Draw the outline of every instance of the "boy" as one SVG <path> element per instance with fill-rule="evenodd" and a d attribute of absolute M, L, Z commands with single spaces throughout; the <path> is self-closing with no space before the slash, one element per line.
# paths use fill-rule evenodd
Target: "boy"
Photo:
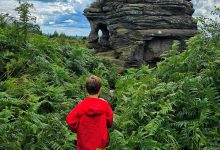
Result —
<path fill-rule="evenodd" d="M 92 150 L 103 149 L 107 147 L 109 142 L 108 129 L 112 126 L 113 118 L 113 113 L 111 108 L 108 102 L 103 99 L 99 98 L 98 98 L 102 91 L 101 84 L 101 80 L 99 77 L 95 76 L 90 76 L 86 81 L 86 89 L 89 95 L 88 97 L 83 100 L 67 115 L 66 120 L 66 121 L 70 128 L 73 132 L 77 133 L 77 150 Z"/>

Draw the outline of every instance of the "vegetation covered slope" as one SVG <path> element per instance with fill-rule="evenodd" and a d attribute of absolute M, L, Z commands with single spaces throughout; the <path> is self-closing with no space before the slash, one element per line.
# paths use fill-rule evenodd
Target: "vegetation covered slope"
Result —
<path fill-rule="evenodd" d="M 123 75 L 119 78 L 110 65 L 99 57 L 95 56 L 91 50 L 85 49 L 85 40 L 74 39 L 63 36 L 56 36 L 52 38 L 42 35 L 37 26 L 28 23 L 25 18 L 25 14 L 22 14 L 20 21 L 16 21 L 5 16 L 0 17 L 0 134 L 0 149 L 7 150 L 43 150 L 47 149 L 51 150 L 74 149 L 76 138 L 75 134 L 71 133 L 65 122 L 65 116 L 82 98 L 86 96 L 83 84 L 86 77 L 91 74 L 95 74 L 101 77 L 104 83 L 104 92 L 102 97 L 105 97 L 110 88 L 114 88 L 115 83 L 117 79 L 115 95 L 110 101 L 115 111 L 114 127 L 110 130 L 111 139 L 109 149 L 116 150 L 123 150 L 187 149 L 219 149 L 220 129 L 220 51 L 220 36 L 219 31 L 220 27 L 218 23 L 205 24 L 203 31 L 206 31 L 194 37 L 187 42 L 186 52 L 180 53 L 177 50 L 178 43 L 174 44 L 173 49 L 163 56 L 165 60 L 158 64 L 158 68 L 150 69 L 145 65 L 140 69 L 130 69 Z M 30 6 L 21 5 L 20 14 Z"/>
<path fill-rule="evenodd" d="M 203 33 L 201 33 L 187 41 L 186 50 L 182 53 L 177 52 L 178 42 L 174 44 L 172 49 L 162 56 L 165 60 L 158 64 L 158 68 L 150 69 L 146 66 L 139 69 L 129 69 L 127 73 L 117 83 L 115 96 L 117 101 L 115 111 L 115 124 L 114 129 L 111 133 L 111 149 L 116 150 L 169 150 L 173 149 L 196 150 L 204 149 L 211 150 L 215 150 L 220 149 L 220 31 L 220 23 L 200 18 L 202 22 Z M 220 12 L 217 9 L 214 13 Z"/>
<path fill-rule="evenodd" d="M 21 21 L 26 19 L 21 19 L 17 21 L 11 18 L 6 15 L 2 15 L 0 19 L 0 107 L 0 150 L 12 150 L 51 149 L 74 149 L 76 137 L 68 128 L 65 121 L 66 116 L 70 111 L 86 94 L 83 86 L 85 78 L 92 74 L 98 75 L 103 78 L 104 86 L 104 96 L 114 84 L 114 80 L 117 76 L 109 64 L 100 58 L 95 56 L 93 51 L 87 49 L 85 45 L 86 41 L 82 39 L 69 38 L 64 35 L 48 37 L 41 34 L 40 30 L 36 30 L 36 26 L 23 21 Z M 28 3 L 23 3 L 20 8 L 28 10 Z M 111 76 L 108 74 L 111 70 Z"/>

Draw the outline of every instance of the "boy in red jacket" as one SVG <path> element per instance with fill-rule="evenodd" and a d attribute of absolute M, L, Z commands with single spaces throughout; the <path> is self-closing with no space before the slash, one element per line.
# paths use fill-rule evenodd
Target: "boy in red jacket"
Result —
<path fill-rule="evenodd" d="M 95 76 L 90 76 L 86 81 L 86 89 L 89 95 L 88 97 L 83 100 L 67 115 L 66 120 L 66 121 L 70 128 L 73 132 L 77 133 L 77 150 L 92 150 L 103 149 L 107 147 L 109 142 L 108 129 L 112 126 L 113 118 L 113 112 L 109 104 L 106 100 L 99 98 L 98 98 L 102 91 L 101 84 L 101 80 L 99 77 Z"/>

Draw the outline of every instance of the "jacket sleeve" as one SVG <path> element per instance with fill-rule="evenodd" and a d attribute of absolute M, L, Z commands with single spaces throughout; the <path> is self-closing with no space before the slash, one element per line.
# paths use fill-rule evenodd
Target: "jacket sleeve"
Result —
<path fill-rule="evenodd" d="M 81 115 L 82 107 L 80 102 L 67 116 L 66 119 L 66 121 L 71 131 L 76 133 L 77 131 L 78 126 L 80 117 Z"/>
<path fill-rule="evenodd" d="M 109 104 L 107 102 L 107 114 L 106 112 L 107 120 L 107 127 L 110 128 L 112 127 L 113 119 L 113 112 Z"/>

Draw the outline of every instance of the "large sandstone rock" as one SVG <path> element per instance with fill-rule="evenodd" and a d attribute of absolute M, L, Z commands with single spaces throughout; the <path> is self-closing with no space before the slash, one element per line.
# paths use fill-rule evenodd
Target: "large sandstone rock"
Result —
<path fill-rule="evenodd" d="M 91 27 L 91 31 L 89 36 L 88 47 L 93 48 L 100 52 L 107 51 L 114 51 L 114 55 L 115 59 L 119 59 L 124 61 L 124 67 L 138 67 L 144 64 L 148 64 L 153 67 L 160 59 L 160 55 L 171 47 L 173 40 L 179 40 L 181 44 L 179 49 L 184 48 L 184 40 L 195 35 L 197 32 L 197 24 L 193 20 L 192 15 L 194 11 L 193 6 L 190 0 L 96 0 L 96 2 L 92 3 L 90 7 L 84 10 L 84 14 L 90 23 Z M 101 36 L 99 33 L 101 30 Z"/>

